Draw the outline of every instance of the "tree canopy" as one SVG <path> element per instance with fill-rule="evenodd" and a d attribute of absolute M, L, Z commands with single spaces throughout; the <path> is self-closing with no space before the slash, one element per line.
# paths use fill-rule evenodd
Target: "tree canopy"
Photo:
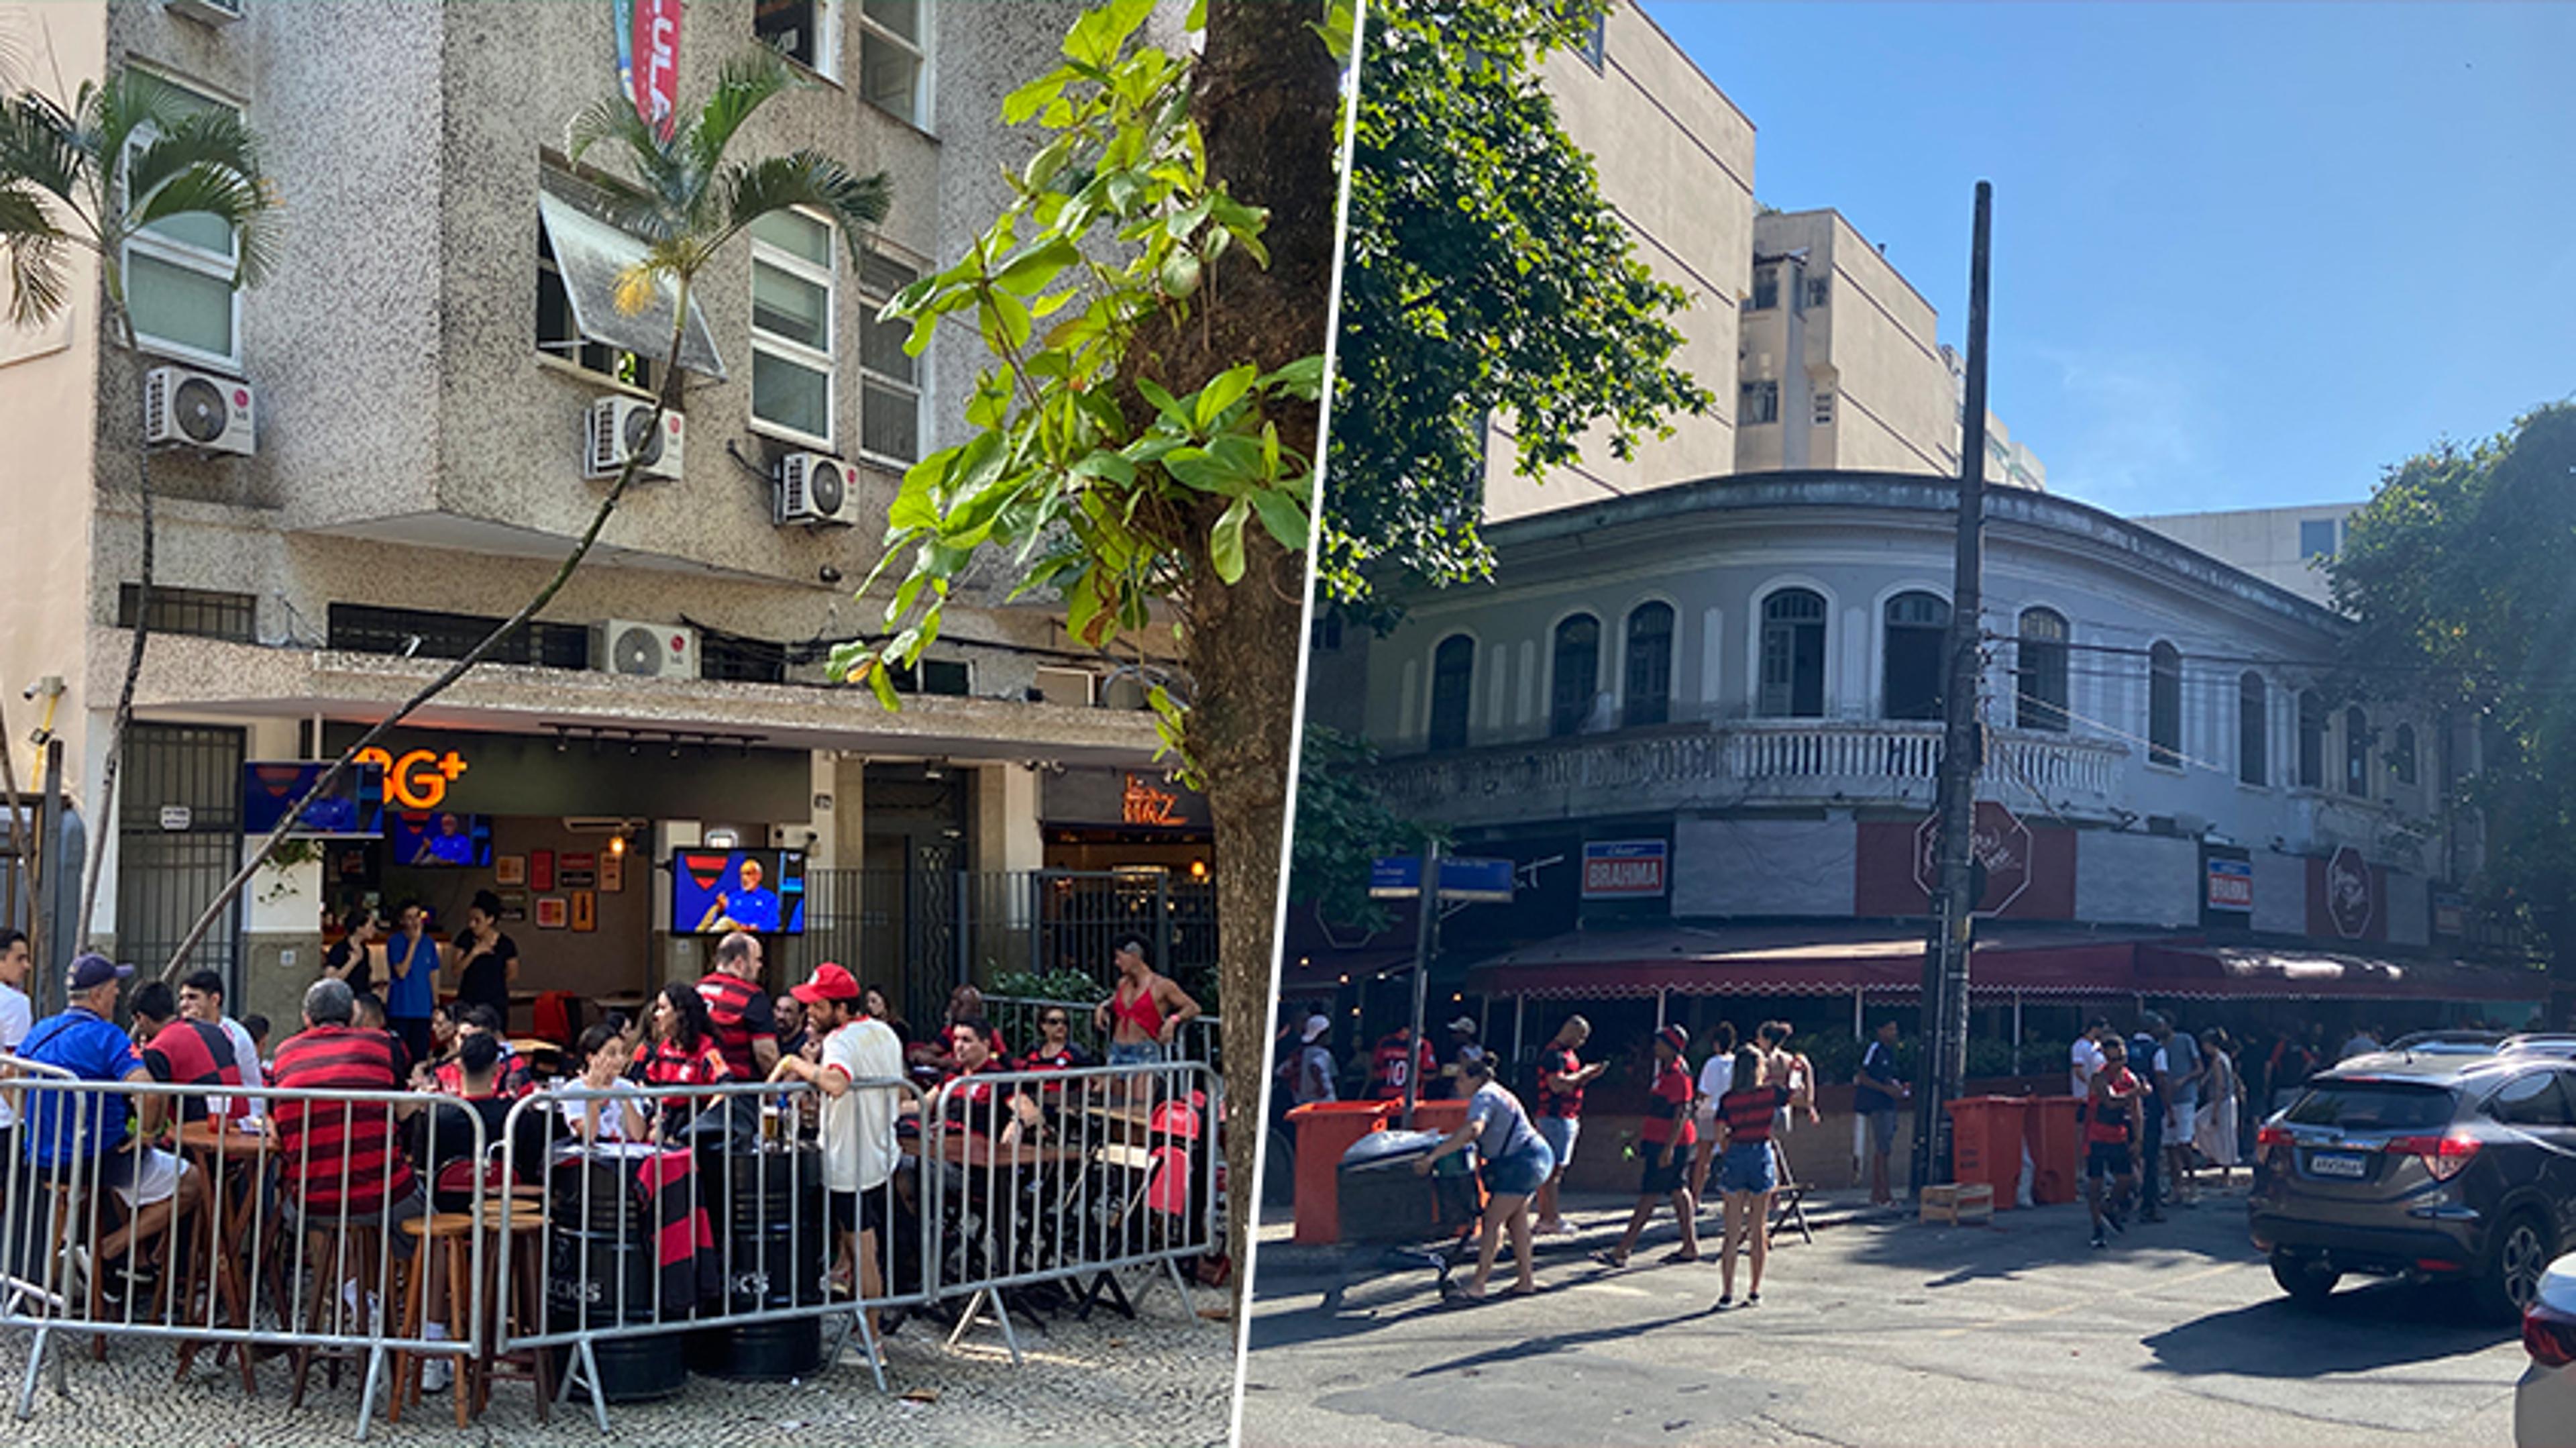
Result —
<path fill-rule="evenodd" d="M 2445 444 L 2390 469 L 2370 504 L 2354 516 L 2331 570 L 2335 601 L 2360 621 L 2346 648 L 2353 675 L 2406 678 L 2409 692 L 2477 720 L 2484 756 L 2463 794 L 2485 823 L 2484 874 L 2474 883 L 2482 902 L 2509 915 L 2549 948 L 2563 997 L 2576 982 L 2576 649 L 2576 469 L 2576 404 L 2542 407 L 2494 438 L 2467 447 Z"/>
<path fill-rule="evenodd" d="M 1588 45 L 1611 0 L 1392 0 L 1372 7 L 1362 64 L 1319 574 L 1324 597 L 1374 618 L 1369 571 L 1389 567 L 1436 585 L 1485 577 L 1491 560 L 1479 536 L 1489 417 L 1510 417 L 1519 472 L 1534 477 L 1575 459 L 1590 429 L 1623 459 L 1672 413 L 1705 411 L 1713 399 L 1671 361 L 1684 338 L 1669 318 L 1690 300 L 1636 259 L 1630 234 L 1601 197 L 1592 160 L 1564 134 L 1538 68 L 1549 53 Z"/>

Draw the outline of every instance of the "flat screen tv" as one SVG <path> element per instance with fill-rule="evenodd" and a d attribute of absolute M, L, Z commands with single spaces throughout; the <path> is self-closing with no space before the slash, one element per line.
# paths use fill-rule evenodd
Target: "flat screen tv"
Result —
<path fill-rule="evenodd" d="M 458 867 L 489 867 L 492 862 L 491 817 L 447 811 L 400 811 L 392 815 L 389 827 L 390 863 L 397 866 L 435 868 Z"/>
<path fill-rule="evenodd" d="M 344 771 L 328 793 L 315 798 L 298 814 L 289 835 L 299 837 L 381 837 L 386 831 L 382 767 L 354 764 Z M 307 761 L 250 762 L 243 764 L 243 833 L 254 838 L 268 835 L 329 767 L 327 763 Z"/>
<path fill-rule="evenodd" d="M 737 929 L 757 934 L 802 934 L 805 927 L 805 860 L 802 852 L 765 849 L 682 849 L 673 856 L 673 913 L 670 929 L 676 935 L 720 935 Z"/>

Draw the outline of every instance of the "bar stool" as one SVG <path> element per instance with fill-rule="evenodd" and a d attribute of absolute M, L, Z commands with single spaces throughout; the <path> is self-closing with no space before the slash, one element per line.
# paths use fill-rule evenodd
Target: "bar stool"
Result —
<path fill-rule="evenodd" d="M 205 1256 L 213 1268 L 210 1278 L 191 1260 L 181 1300 L 187 1304 L 193 1321 L 196 1294 L 201 1286 L 211 1293 L 208 1321 L 220 1307 L 224 1324 L 238 1330 L 248 1328 L 248 1291 L 244 1248 L 261 1187 L 255 1167 L 245 1164 L 228 1182 L 224 1165 L 235 1151 L 228 1138 L 241 1140 L 241 1150 L 254 1150 L 247 1133 L 228 1130 L 221 1121 L 194 1121 L 182 1126 L 178 1141 L 206 1184 Z M 246 1344 L 226 1343 L 218 1351 L 218 1363 L 226 1352 L 237 1357 L 246 1396 L 256 1396 L 255 1357 Z M 202 1344 L 190 1339 L 180 1349 L 177 1376 L 184 1381 Z M 247 1183 L 247 1191 L 235 1191 L 234 1182 Z"/>
<path fill-rule="evenodd" d="M 378 1260 L 385 1247 L 379 1218 L 351 1213 L 344 1228 L 336 1212 L 316 1214 L 302 1226 L 303 1254 L 297 1266 L 312 1279 L 297 1308 L 301 1321 L 292 1324 L 299 1336 L 319 1325 L 346 1281 L 360 1282 L 363 1305 L 364 1284 L 375 1279 L 367 1267 Z M 312 1365 L 317 1355 L 325 1361 L 328 1382 L 336 1388 L 341 1364 L 356 1361 L 365 1349 L 300 1344 L 292 1349 L 294 1377 L 290 1408 L 301 1409 Z M 360 1270 L 353 1276 L 336 1271 L 325 1274 L 317 1265 L 326 1257 L 335 1267 L 355 1259 Z M 297 1229 L 287 1228 L 290 1241 Z"/>
<path fill-rule="evenodd" d="M 420 1341 L 426 1325 L 427 1284 L 444 1268 L 451 1329 L 460 1339 L 470 1332 L 469 1314 L 473 1311 L 471 1250 L 478 1219 L 468 1213 L 440 1213 L 401 1221 L 399 1231 L 416 1242 L 410 1262 L 401 1336 L 408 1341 Z M 423 1354 L 399 1349 L 395 1355 L 395 1379 L 388 1410 L 388 1422 L 399 1423 L 403 1406 L 419 1401 L 419 1367 Z M 470 1425 L 476 1364 L 470 1357 L 458 1357 L 452 1382 L 456 1423 L 461 1429 Z"/>
<path fill-rule="evenodd" d="M 513 1273 L 508 1321 L 502 1320 L 497 1312 L 488 1327 L 473 1410 L 477 1417 L 488 1408 L 493 1382 L 502 1380 L 530 1382 L 535 1389 L 539 1422 L 549 1422 L 554 1391 L 553 1350 L 540 1348 L 505 1354 L 498 1347 L 505 1330 L 532 1329 L 540 1319 L 545 1271 L 543 1251 L 546 1206 L 541 1192 L 514 1188 L 506 1241 L 501 1238 L 501 1210 L 498 1202 L 486 1201 L 481 1208 L 481 1226 L 492 1239 L 487 1246 L 487 1301 L 498 1302 L 497 1282 L 502 1271 Z"/>

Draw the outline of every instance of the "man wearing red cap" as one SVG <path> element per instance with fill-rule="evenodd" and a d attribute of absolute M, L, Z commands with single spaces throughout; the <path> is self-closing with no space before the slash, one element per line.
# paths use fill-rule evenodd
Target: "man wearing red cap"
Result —
<path fill-rule="evenodd" d="M 793 1079 L 813 1084 L 821 1094 L 820 1135 L 832 1227 L 838 1250 L 833 1276 L 836 1287 L 847 1290 L 855 1263 L 859 1288 L 868 1297 L 882 1296 L 876 1244 L 887 1230 L 891 1179 L 900 1155 L 894 1127 L 900 1092 L 893 1086 L 864 1085 L 854 1090 L 853 1083 L 897 1082 L 904 1074 L 903 1047 L 890 1026 L 863 1013 L 861 987 L 846 969 L 830 961 L 817 966 L 810 980 L 792 988 L 791 994 L 807 1007 L 807 1030 L 823 1037 L 818 1061 L 791 1054 L 779 1057 L 769 1079 Z"/>
<path fill-rule="evenodd" d="M 1661 1260 L 1668 1263 L 1699 1260 L 1694 1199 L 1686 1171 L 1697 1139 L 1691 1113 L 1694 1088 L 1683 1058 L 1688 1036 L 1680 1025 L 1667 1025 L 1654 1036 L 1654 1071 L 1649 1108 L 1640 1128 L 1640 1150 L 1646 1159 L 1637 1205 L 1617 1248 L 1594 1255 L 1608 1266 L 1624 1267 L 1639 1236 L 1654 1215 L 1658 1197 L 1670 1200 L 1680 1226 L 1680 1247 Z"/>

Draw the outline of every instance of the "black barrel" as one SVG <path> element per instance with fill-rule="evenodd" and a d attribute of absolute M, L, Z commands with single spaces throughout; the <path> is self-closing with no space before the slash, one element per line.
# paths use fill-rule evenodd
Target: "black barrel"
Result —
<path fill-rule="evenodd" d="M 833 1245 L 824 1200 L 822 1153 L 811 1145 L 800 1145 L 738 1154 L 700 1152 L 699 1168 L 724 1266 L 724 1301 L 728 1312 L 747 1313 L 821 1304 Z M 821 1319 L 810 1317 L 713 1329 L 692 1336 L 691 1366 L 712 1376 L 749 1381 L 774 1381 L 811 1375 L 822 1365 Z"/>
<path fill-rule="evenodd" d="M 640 1159 L 578 1150 L 555 1159 L 549 1169 L 545 1328 L 554 1333 L 581 1327 L 627 1327 L 688 1317 L 694 1303 L 661 1298 L 657 1317 L 654 1207 L 639 1178 Z M 687 1349 L 680 1332 L 608 1337 L 592 1342 L 603 1397 L 614 1403 L 648 1401 L 673 1396 L 686 1385 Z M 554 1350 L 558 1379 L 570 1371 L 572 1353 L 569 1347 Z"/>
<path fill-rule="evenodd" d="M 1428 1178 L 1415 1173 L 1414 1162 L 1438 1147 L 1445 1137 L 1437 1132 L 1378 1131 L 1367 1134 L 1346 1151 L 1338 1167 L 1338 1201 L 1342 1238 L 1352 1242 L 1416 1242 L 1452 1235 L 1474 1220 L 1480 1208 L 1471 1149 L 1441 1160 Z"/>

